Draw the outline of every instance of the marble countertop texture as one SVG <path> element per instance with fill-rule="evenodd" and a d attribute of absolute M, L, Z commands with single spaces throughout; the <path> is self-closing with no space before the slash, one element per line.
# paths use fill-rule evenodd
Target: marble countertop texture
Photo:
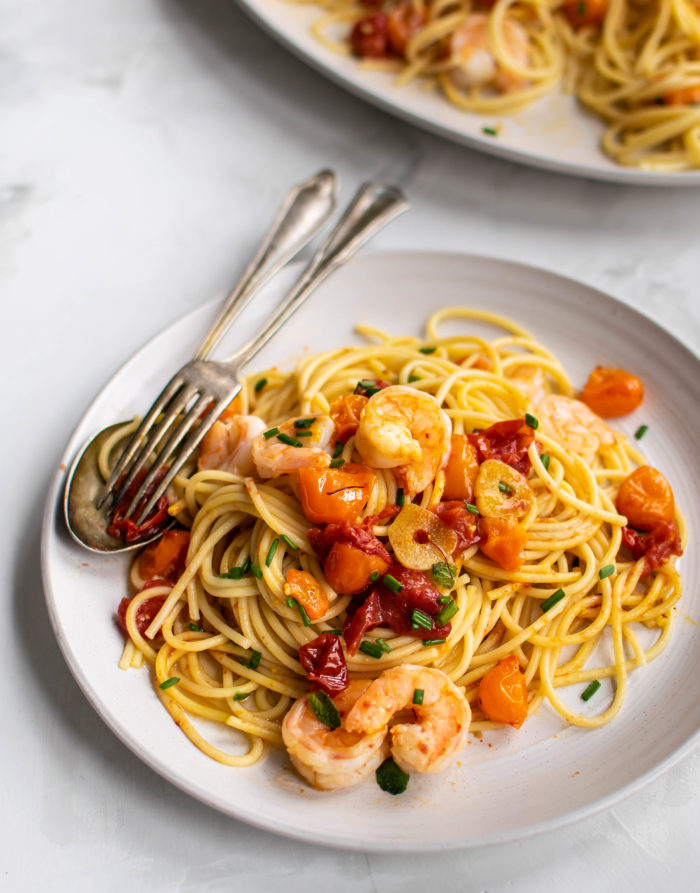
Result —
<path fill-rule="evenodd" d="M 568 827 L 515 844 L 439 855 L 396 856 L 352 853 L 286 840 L 238 823 L 187 797 L 141 763 L 105 727 L 80 692 L 57 649 L 44 604 L 38 559 L 42 505 L 59 454 L 90 399 L 133 351 L 168 323 L 230 286 L 288 186 L 327 165 L 340 172 L 344 198 L 364 179 L 380 175 L 400 182 L 414 206 L 375 240 L 369 250 L 420 249 L 467 251 L 529 262 L 582 280 L 642 309 L 695 350 L 700 347 L 699 189 L 634 188 L 568 178 L 489 158 L 417 130 L 349 96 L 276 45 L 227 0 L 0 0 L 0 298 L 5 323 L 0 328 L 3 433 L 2 592 L 6 618 L 1 627 L 4 718 L 0 738 L 0 888 L 12 891 L 302 891 L 312 886 L 338 892 L 421 890 L 438 883 L 443 892 L 697 890 L 700 867 L 700 753 L 696 750 L 647 787 L 611 808 Z"/>

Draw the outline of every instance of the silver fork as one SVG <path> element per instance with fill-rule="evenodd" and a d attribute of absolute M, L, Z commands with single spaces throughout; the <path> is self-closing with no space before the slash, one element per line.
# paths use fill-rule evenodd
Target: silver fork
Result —
<path fill-rule="evenodd" d="M 190 362 L 172 379 L 154 403 L 133 439 L 138 448 L 138 441 L 144 443 L 140 450 L 127 448 L 128 457 L 116 467 L 106 486 L 102 501 L 110 494 L 118 477 L 128 471 L 132 481 L 136 473 L 131 469 L 143 467 L 152 451 L 151 443 L 158 443 L 166 430 L 185 414 L 171 433 L 132 499 L 124 517 L 129 520 L 137 509 L 136 525 L 142 524 L 204 436 L 224 410 L 241 390 L 240 373 L 330 273 L 353 256 L 364 243 L 391 220 L 408 209 L 409 204 L 398 188 L 378 183 L 366 183 L 359 190 L 336 226 L 262 330 L 225 362 Z M 127 485 L 122 485 L 116 495 L 116 503 L 122 498 Z M 154 427 L 154 421 L 162 412 L 164 418 Z"/>

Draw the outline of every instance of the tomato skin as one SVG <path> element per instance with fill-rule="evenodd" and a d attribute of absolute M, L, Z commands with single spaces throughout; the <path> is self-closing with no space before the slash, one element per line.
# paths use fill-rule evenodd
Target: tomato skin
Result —
<path fill-rule="evenodd" d="M 404 58 L 407 45 L 413 37 L 420 29 L 424 22 L 424 16 L 410 4 L 404 4 L 396 7 L 389 12 L 387 18 L 387 43 L 389 51 L 396 56 Z"/>
<path fill-rule="evenodd" d="M 160 609 L 166 600 L 166 596 L 154 596 L 147 599 L 137 608 L 136 613 L 135 621 L 138 632 L 143 637 L 145 637 L 145 632 Z M 126 611 L 132 599 L 124 597 L 120 602 L 117 612 L 117 621 L 120 628 L 124 635 L 128 638 L 128 633 L 126 623 Z M 160 583 L 168 584 L 164 581 L 153 580 L 148 582 L 144 589 L 149 588 Z"/>
<path fill-rule="evenodd" d="M 299 660 L 309 679 L 313 684 L 314 689 L 320 688 L 330 695 L 338 694 L 346 689 L 349 683 L 347 667 L 339 636 L 332 633 L 325 633 L 299 648 Z"/>
<path fill-rule="evenodd" d="M 619 513 L 626 516 L 630 527 L 645 531 L 650 531 L 662 523 L 671 524 L 675 519 L 675 502 L 672 490 L 665 478 L 658 470 L 644 464 L 633 471 L 622 483 L 618 492 L 616 504 Z"/>
<path fill-rule="evenodd" d="M 444 524 L 452 529 L 458 536 L 456 551 L 462 552 L 479 539 L 477 516 L 470 512 L 463 501 L 451 500 L 440 502 L 434 506 L 433 510 Z"/>
<path fill-rule="evenodd" d="M 603 418 L 612 418 L 626 415 L 636 410 L 643 403 L 644 393 L 644 388 L 640 379 L 627 371 L 620 369 L 607 368 L 598 366 L 592 371 L 583 389 L 580 399 L 591 409 Z"/>
<path fill-rule="evenodd" d="M 300 499 L 305 516 L 312 522 L 317 524 L 350 522 L 356 519 L 367 501 L 376 477 L 372 471 L 359 464 L 347 463 L 342 469 L 301 468 L 298 472 Z"/>
<path fill-rule="evenodd" d="M 319 620 L 328 610 L 330 605 L 328 597 L 314 577 L 306 571 L 291 568 L 287 571 L 284 592 L 285 596 L 294 598 L 305 610 L 310 620 Z"/>
<path fill-rule="evenodd" d="M 474 448 L 479 462 L 483 462 L 489 459 L 497 459 L 509 465 L 527 477 L 531 468 L 531 464 L 527 451 L 534 440 L 534 431 L 526 423 L 524 419 L 514 419 L 496 423 L 482 431 L 467 435 L 470 442 Z"/>
<path fill-rule="evenodd" d="M 345 594 L 356 594 L 367 588 L 371 584 L 370 575 L 375 572 L 381 574 L 385 573 L 391 563 L 376 555 L 368 554 L 362 550 L 348 543 L 337 542 L 332 547 L 324 564 L 324 575 L 329 585 L 337 592 Z"/>
<path fill-rule="evenodd" d="M 630 549 L 635 560 L 645 556 L 645 565 L 642 578 L 667 562 L 671 555 L 682 555 L 682 549 L 679 531 L 674 523 L 660 522 L 650 533 L 641 533 L 628 527 L 622 528 L 622 543 Z"/>
<path fill-rule="evenodd" d="M 143 579 L 161 578 L 173 583 L 177 580 L 184 570 L 190 536 L 190 532 L 186 530 L 170 530 L 164 532 L 160 539 L 144 548 L 139 557 L 139 573 Z"/>
<path fill-rule="evenodd" d="M 474 485 L 479 468 L 479 463 L 474 446 L 470 442 L 466 435 L 459 434 L 451 436 L 451 448 L 448 462 L 444 470 L 445 478 L 445 485 L 443 495 L 444 500 L 472 500 Z"/>
<path fill-rule="evenodd" d="M 579 28 L 588 25 L 600 25 L 606 13 L 608 4 L 608 0 L 571 0 L 562 6 L 562 10 L 574 28 Z"/>
<path fill-rule="evenodd" d="M 347 394 L 337 398 L 330 403 L 329 415 L 335 425 L 334 440 L 345 444 L 350 437 L 354 435 L 358 428 L 361 413 L 369 398 L 359 394 Z"/>
<path fill-rule="evenodd" d="M 500 661 L 484 675 L 480 682 L 478 696 L 481 709 L 489 720 L 512 725 L 516 728 L 520 727 L 527 717 L 528 707 L 528 695 L 525 677 L 519 668 L 518 658 L 513 654 Z"/>
<path fill-rule="evenodd" d="M 478 524 L 481 537 L 480 550 L 507 571 L 518 572 L 524 562 L 523 550 L 527 542 L 527 531 L 515 518 L 507 516 L 496 518 L 480 518 Z"/>

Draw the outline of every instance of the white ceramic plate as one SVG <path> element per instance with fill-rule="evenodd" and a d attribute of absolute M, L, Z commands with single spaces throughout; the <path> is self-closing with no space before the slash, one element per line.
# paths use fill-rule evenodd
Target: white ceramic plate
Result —
<path fill-rule="evenodd" d="M 397 89 L 394 75 L 362 68 L 354 57 L 341 55 L 320 44 L 310 31 L 311 24 L 322 12 L 319 7 L 276 0 L 236 0 L 239 6 L 276 39 L 316 69 L 348 90 L 387 111 L 423 128 L 481 151 L 533 166 L 578 176 L 623 183 L 684 186 L 700 183 L 700 171 L 680 172 L 655 172 L 623 167 L 613 162 L 599 149 L 603 126 L 600 120 L 586 111 L 573 97 L 556 91 L 514 116 L 485 116 L 467 113 L 454 107 L 437 91 L 426 91 L 419 81 Z M 484 134 L 483 127 L 499 125 L 499 137 Z"/>
<path fill-rule="evenodd" d="M 547 707 L 517 731 L 506 730 L 469 743 L 456 766 L 439 777 L 414 776 L 404 796 L 386 796 L 372 781 L 336 795 L 311 791 L 294 776 L 281 751 L 251 769 L 231 770 L 207 758 L 181 734 L 152 691 L 146 670 L 122 672 L 116 667 L 123 643 L 112 616 L 126 590 L 127 558 L 96 557 L 79 549 L 66 534 L 59 506 L 66 472 L 55 477 L 47 502 L 42 548 L 42 564 L 47 601 L 56 636 L 71 671 L 100 716 L 142 760 L 189 794 L 237 818 L 282 834 L 325 844 L 382 851 L 448 849 L 519 838 L 581 817 L 636 789 L 679 758 L 700 738 L 700 703 L 696 689 L 700 637 L 686 616 L 699 616 L 700 576 L 696 550 L 690 550 L 680 563 L 686 583 L 671 647 L 651 666 L 632 674 L 624 711 L 610 726 L 597 730 L 566 729 Z M 647 394 L 643 407 L 618 427 L 630 434 L 643 422 L 650 426 L 643 445 L 650 459 L 667 473 L 693 531 L 700 527 L 700 482 L 697 475 L 696 446 L 700 439 L 700 361 L 647 318 L 598 291 L 544 271 L 498 260 L 437 253 L 367 255 L 341 270 L 316 293 L 259 359 L 260 368 L 274 364 L 288 367 L 306 349 L 317 350 L 358 341 L 352 330 L 356 322 L 370 323 L 396 333 L 420 334 L 427 314 L 444 305 L 471 305 L 506 314 L 526 325 L 563 360 L 574 381 L 581 383 L 597 362 L 643 371 Z M 61 461 L 67 466 L 81 443 L 101 426 L 143 410 L 151 396 L 194 349 L 212 314 L 211 304 L 178 321 L 136 354 L 100 393 L 79 426 Z M 585 707 L 578 691 L 570 692 L 571 703 L 592 712 L 604 709 L 611 691 L 606 687 Z M 256 301 L 239 340 L 266 315 L 273 293 Z M 220 745 L 235 750 L 235 731 L 215 733 Z"/>

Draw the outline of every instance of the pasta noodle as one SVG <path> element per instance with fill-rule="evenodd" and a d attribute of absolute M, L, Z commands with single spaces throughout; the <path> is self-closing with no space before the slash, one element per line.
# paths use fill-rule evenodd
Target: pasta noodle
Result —
<path fill-rule="evenodd" d="M 700 167 L 700 10 L 693 0 L 536 0 L 380 0 L 292 0 L 324 7 L 324 12 L 312 26 L 313 33 L 329 50 L 361 56 L 361 65 L 396 71 L 398 87 L 418 78 L 439 89 L 450 102 L 467 111 L 492 115 L 511 114 L 561 86 L 607 123 L 601 147 L 618 164 L 662 171 L 685 170 Z M 488 126 L 485 130 L 496 137 L 498 131 Z"/>
<path fill-rule="evenodd" d="M 592 728 L 610 722 L 622 708 L 628 674 L 656 658 L 668 644 L 673 630 L 673 607 L 681 595 L 681 579 L 671 560 L 645 574 L 645 558 L 634 561 L 620 546 L 626 519 L 617 512 L 616 499 L 621 482 L 645 459 L 625 437 L 614 433 L 589 454 L 571 448 L 576 432 L 545 423 L 544 408 L 549 394 L 573 395 L 572 386 L 558 360 L 519 325 L 486 312 L 448 307 L 429 318 L 425 339 L 391 336 L 369 327 L 359 329 L 368 343 L 304 357 L 291 373 L 273 369 L 245 378 L 239 412 L 259 415 L 270 429 L 290 419 L 328 413 L 331 402 L 367 381 L 402 385 L 435 397 L 450 419 L 453 434 L 470 433 L 504 420 L 540 413 L 541 421 L 527 452 L 532 505 L 524 522 L 527 540 L 520 569 L 508 571 L 473 542 L 456 559 L 455 582 L 448 590 L 456 606 L 447 642 L 435 644 L 380 626 L 364 634 L 370 645 L 380 643 L 380 657 L 361 651 L 345 655 L 350 678 L 374 678 L 388 668 L 407 664 L 439 668 L 464 692 L 473 709 L 472 732 L 501 728 L 479 708 L 478 688 L 485 674 L 506 656 L 515 655 L 527 681 L 529 715 L 548 703 L 566 723 Z M 332 589 L 309 539 L 310 523 L 302 511 L 296 474 L 266 480 L 192 465 L 177 477 L 171 511 L 190 532 L 186 566 L 175 582 L 145 581 L 139 557 L 131 567 L 131 583 L 136 593 L 126 605 L 124 620 L 128 635 L 120 665 L 123 669 L 149 664 L 159 698 L 183 732 L 209 757 L 231 766 L 247 766 L 261 759 L 269 746 L 281 744 L 281 724 L 292 703 L 310 688 L 298 652 L 322 633 L 340 630 L 357 601 Z M 373 533 L 384 540 L 391 522 L 381 514 L 402 501 L 401 481 L 393 468 L 378 469 L 361 518 L 373 518 Z M 308 621 L 284 592 L 289 569 L 305 570 L 315 578 L 329 604 L 322 617 Z M 611 703 L 597 711 L 575 712 L 562 701 L 561 688 L 603 679 L 614 682 Z M 237 731 L 230 754 L 208 742 L 191 718 L 209 720 Z M 446 472 L 442 469 L 413 500 L 423 508 L 434 508 L 444 496 Z M 472 319 L 496 325 L 503 331 L 491 341 L 468 333 Z M 357 461 L 356 437 L 349 437 L 336 460 Z M 465 327 L 465 335 L 442 335 L 445 325 Z M 113 442 L 101 458 L 103 473 L 108 471 Z M 687 538 L 683 518 L 676 515 L 683 544 Z M 150 605 L 147 622 L 139 621 L 141 610 Z"/>

